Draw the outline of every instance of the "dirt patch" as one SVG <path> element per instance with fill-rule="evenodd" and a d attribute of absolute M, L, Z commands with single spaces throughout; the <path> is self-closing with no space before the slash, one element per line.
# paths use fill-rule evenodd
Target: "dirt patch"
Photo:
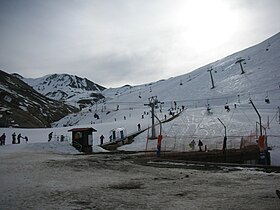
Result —
<path fill-rule="evenodd" d="M 137 182 L 123 182 L 125 183 L 120 183 L 113 185 L 109 186 L 109 188 L 113 189 L 128 190 L 140 189 L 143 188 L 143 183 Z"/>
<path fill-rule="evenodd" d="M 280 175 L 275 173 L 265 173 L 260 171 L 239 169 L 235 170 L 227 169 L 201 170 L 192 166 L 183 166 L 179 164 L 174 167 L 169 164 L 149 163 L 143 164 L 138 162 L 139 158 L 129 154 L 117 154 L 111 155 L 103 154 L 84 156 L 73 155 L 37 154 L 30 153 L 23 156 L 14 154 L 12 160 L 7 156 L 1 158 L 0 171 L 0 180 L 1 184 L 0 193 L 0 209 L 106 209 L 226 209 L 278 209 L 280 200 L 274 192 L 280 185 Z"/>

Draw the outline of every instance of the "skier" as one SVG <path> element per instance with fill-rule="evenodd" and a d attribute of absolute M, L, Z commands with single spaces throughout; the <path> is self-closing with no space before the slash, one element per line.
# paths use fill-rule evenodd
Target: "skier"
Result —
<path fill-rule="evenodd" d="M 97 120 L 100 119 L 99 115 L 96 113 L 95 112 L 94 116 Z"/>
<path fill-rule="evenodd" d="M 51 132 L 50 134 L 49 132 L 48 139 L 49 137 L 48 142 L 50 142 L 52 138 L 53 132 Z"/>
<path fill-rule="evenodd" d="M 5 145 L 5 142 L 6 136 L 4 132 L 0 138 L 0 145 Z"/>
<path fill-rule="evenodd" d="M 28 140 L 28 137 L 26 135 L 24 138 L 27 144 Z"/>
<path fill-rule="evenodd" d="M 100 145 L 104 144 L 103 143 L 104 138 L 103 133 L 100 137 Z"/>
<path fill-rule="evenodd" d="M 228 113 L 230 110 L 229 105 L 226 103 L 225 108 L 227 111 Z"/>
<path fill-rule="evenodd" d="M 192 150 L 194 150 L 196 144 L 194 140 L 193 139 L 189 145 Z"/>
<path fill-rule="evenodd" d="M 202 148 L 203 144 L 201 140 L 200 139 L 198 143 L 199 149 L 199 151 L 202 152 Z"/>
<path fill-rule="evenodd" d="M 207 104 L 207 111 L 209 115 L 211 112 L 210 104 Z"/>
<path fill-rule="evenodd" d="M 12 144 L 16 144 L 16 136 L 15 131 L 12 135 Z"/>
<path fill-rule="evenodd" d="M 137 126 L 138 127 L 138 131 L 141 131 L 141 124 L 139 122 Z"/>
<path fill-rule="evenodd" d="M 20 144 L 20 139 L 22 138 L 21 134 L 22 133 L 18 134 L 17 139 L 17 144 Z"/>

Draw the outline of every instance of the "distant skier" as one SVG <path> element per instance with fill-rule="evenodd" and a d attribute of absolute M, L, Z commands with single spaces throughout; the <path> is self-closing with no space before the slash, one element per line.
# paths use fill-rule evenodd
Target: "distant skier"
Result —
<path fill-rule="evenodd" d="M 94 116 L 97 120 L 100 119 L 99 115 L 96 113 L 95 112 Z"/>
<path fill-rule="evenodd" d="M 48 138 L 48 142 L 50 142 L 52 138 L 53 132 L 51 132 L 50 134 L 49 132 Z"/>
<path fill-rule="evenodd" d="M 192 141 L 189 145 L 192 150 L 194 150 L 196 144 L 194 140 L 192 140 Z"/>
<path fill-rule="evenodd" d="M 138 131 L 141 131 L 141 124 L 139 122 L 137 126 L 138 127 Z"/>
<path fill-rule="evenodd" d="M 6 136 L 4 132 L 0 138 L 0 145 L 5 145 L 5 142 Z"/>
<path fill-rule="evenodd" d="M 104 138 L 103 133 L 100 137 L 100 145 L 103 145 L 103 143 L 105 136 Z"/>
<path fill-rule="evenodd" d="M 12 144 L 16 144 L 16 136 L 15 131 L 12 135 Z"/>
<path fill-rule="evenodd" d="M 28 137 L 26 135 L 24 138 L 27 144 L 28 140 Z"/>
<path fill-rule="evenodd" d="M 225 108 L 227 111 L 228 113 L 230 110 L 229 105 L 226 103 Z"/>
<path fill-rule="evenodd" d="M 209 115 L 211 112 L 210 104 L 207 104 L 207 111 Z"/>
<path fill-rule="evenodd" d="M 22 133 L 18 134 L 17 139 L 17 144 L 20 144 L 20 139 L 22 138 L 21 134 Z"/>
<path fill-rule="evenodd" d="M 203 144 L 201 140 L 200 139 L 198 143 L 199 149 L 199 151 L 202 152 L 202 148 Z"/>

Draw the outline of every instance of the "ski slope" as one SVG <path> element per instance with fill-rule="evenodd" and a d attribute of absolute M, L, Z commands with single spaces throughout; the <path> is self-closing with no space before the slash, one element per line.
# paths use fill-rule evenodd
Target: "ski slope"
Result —
<path fill-rule="evenodd" d="M 256 124 L 259 120 L 258 116 L 249 101 L 251 98 L 262 118 L 262 124 L 266 129 L 268 137 L 268 144 L 271 148 L 272 164 L 280 165 L 280 132 L 279 116 L 280 96 L 280 32 L 264 42 L 204 66 L 187 74 L 152 83 L 135 86 L 126 86 L 119 88 L 112 88 L 102 91 L 107 99 L 78 113 L 70 115 L 53 124 L 53 128 L 41 129 L 0 128 L 0 133 L 5 132 L 8 137 L 8 142 L 11 135 L 14 132 L 29 136 L 29 143 L 46 142 L 48 133 L 53 131 L 56 136 L 65 135 L 71 143 L 71 136 L 68 130 L 74 127 L 94 127 L 97 131 L 94 138 L 94 148 L 98 148 L 100 134 L 105 135 L 105 142 L 109 140 L 110 130 L 119 127 L 124 127 L 129 134 L 137 131 L 137 124 L 140 123 L 143 129 L 151 125 L 151 119 L 150 108 L 145 105 L 150 97 L 156 96 L 161 103 L 156 111 L 158 119 L 170 118 L 169 111 L 179 112 L 183 105 L 185 109 L 174 121 L 163 124 L 163 149 L 167 150 L 186 151 L 190 149 L 188 145 L 191 141 L 200 139 L 207 145 L 208 149 L 221 149 L 224 132 L 224 128 L 218 118 L 226 125 L 228 136 L 228 148 L 239 148 L 241 139 L 256 134 Z M 145 132 L 135 138 L 134 143 L 118 148 L 122 150 L 130 150 L 137 151 L 146 149 L 147 137 L 149 133 Z M 148 141 L 148 150 L 156 149 L 156 141 Z M 244 59 L 242 65 L 245 73 L 241 74 L 240 64 L 236 63 L 240 58 Z M 213 68 L 214 89 L 212 87 L 209 69 Z M 223 107 L 227 104 L 231 108 L 229 112 Z M 209 105 L 211 109 L 209 114 L 205 108 Z M 99 115 L 99 119 L 94 118 L 95 114 Z M 264 102 L 267 97 L 270 103 Z M 157 126 L 157 134 L 159 129 Z"/>

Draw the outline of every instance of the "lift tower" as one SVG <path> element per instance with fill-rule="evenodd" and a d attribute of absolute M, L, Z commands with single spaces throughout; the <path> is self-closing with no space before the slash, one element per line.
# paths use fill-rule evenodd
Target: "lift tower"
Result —
<path fill-rule="evenodd" d="M 155 108 L 158 108 L 158 103 L 160 103 L 157 98 L 157 96 L 153 96 L 149 98 L 148 97 L 149 102 L 150 103 L 146 104 L 143 105 L 147 106 L 151 107 L 152 121 L 152 128 L 151 126 L 152 130 L 150 139 L 151 138 L 152 139 L 156 139 L 157 137 L 156 138 L 155 125 Z"/>

